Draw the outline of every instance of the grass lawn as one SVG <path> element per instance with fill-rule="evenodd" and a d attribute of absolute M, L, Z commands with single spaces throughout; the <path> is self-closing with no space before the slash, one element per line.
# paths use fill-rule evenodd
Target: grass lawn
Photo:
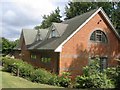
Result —
<path fill-rule="evenodd" d="M 34 83 L 25 79 L 19 77 L 13 76 L 9 73 L 0 71 L 0 82 L 2 82 L 2 86 L 0 83 L 0 87 L 5 88 L 59 88 L 61 87 L 47 85 L 43 84 Z"/>

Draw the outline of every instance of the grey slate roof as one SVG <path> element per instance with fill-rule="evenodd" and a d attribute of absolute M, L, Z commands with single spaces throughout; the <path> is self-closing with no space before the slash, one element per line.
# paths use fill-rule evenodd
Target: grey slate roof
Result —
<path fill-rule="evenodd" d="M 23 30 L 23 35 L 25 40 L 25 44 L 28 45 L 29 45 L 36 41 L 37 31 L 38 30 L 32 29 L 23 29 L 22 32 Z M 48 30 L 49 29 L 40 29 L 41 36 L 42 40 L 44 40 L 47 34 Z"/>
<path fill-rule="evenodd" d="M 77 16 L 71 19 L 64 21 L 61 23 L 53 23 L 53 24 L 59 32 L 61 35 L 60 37 L 56 38 L 52 38 L 46 39 L 40 42 L 37 42 L 36 44 L 36 42 L 32 45 L 27 48 L 31 50 L 33 49 L 42 50 L 55 50 L 63 41 L 67 39 L 67 37 L 68 37 L 81 25 L 94 13 L 97 12 L 95 11 L 99 9 L 94 9 L 96 10 L 93 10 L 89 12 L 83 14 L 79 16 Z"/>
<path fill-rule="evenodd" d="M 91 15 L 95 13 L 98 9 L 94 9 L 94 10 L 88 12 L 81 15 L 75 17 L 71 19 L 64 21 L 61 23 L 53 23 L 51 27 L 47 29 L 40 29 L 40 32 L 42 39 L 43 40 L 37 41 L 36 42 L 37 30 L 31 29 L 24 29 L 22 30 L 25 41 L 25 45 L 26 44 L 28 49 L 31 50 L 54 50 L 65 40 L 75 31 L 76 31 L 76 29 L 82 25 Z M 49 37 L 51 30 L 52 26 L 54 26 L 54 27 L 57 31 L 59 35 L 59 37 L 51 38 L 49 38 Z M 20 50 L 20 49 L 19 45 L 18 47 L 15 48 L 19 50 Z"/>
<path fill-rule="evenodd" d="M 66 29 L 68 25 L 69 24 L 59 23 L 53 23 L 53 24 L 56 28 L 56 29 L 61 37 L 62 33 L 63 34 Z"/>
<path fill-rule="evenodd" d="M 38 30 L 32 29 L 22 29 L 22 34 L 20 35 L 23 35 L 25 42 L 25 44 L 28 46 L 26 47 L 32 46 L 36 46 L 38 42 L 36 41 L 37 31 Z M 40 30 L 42 40 L 44 40 L 45 39 L 48 32 L 48 29 L 40 29 L 39 32 Z M 13 49 L 16 50 L 21 50 L 21 48 L 20 43 Z M 40 41 L 39 40 L 39 42 L 40 42 Z"/>

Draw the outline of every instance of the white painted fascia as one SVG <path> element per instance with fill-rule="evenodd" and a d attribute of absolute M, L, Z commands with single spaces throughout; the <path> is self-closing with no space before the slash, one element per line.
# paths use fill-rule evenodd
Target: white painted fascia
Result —
<path fill-rule="evenodd" d="M 118 33 L 114 27 L 108 16 L 106 14 L 102 8 L 101 7 L 101 11 L 103 15 L 108 22 L 111 27 L 115 33 L 118 38 L 119 40 L 120 38 L 120 37 Z"/>
<path fill-rule="evenodd" d="M 92 16 L 88 18 L 80 27 L 76 30 L 65 40 L 55 49 L 55 52 L 61 52 L 62 50 L 62 46 L 75 35 L 82 27 L 94 17 L 101 9 L 101 6 L 95 13 L 91 15 Z"/>
<path fill-rule="evenodd" d="M 55 52 L 61 52 L 62 50 L 62 46 L 75 35 L 78 31 L 92 19 L 98 12 L 101 12 L 108 22 L 112 28 L 115 33 L 118 37 L 120 40 L 120 37 L 116 31 L 114 27 L 106 14 L 102 8 L 101 6 L 97 11 L 93 14 L 80 26 L 78 26 L 80 27 L 76 30 L 65 40 L 55 49 Z"/>

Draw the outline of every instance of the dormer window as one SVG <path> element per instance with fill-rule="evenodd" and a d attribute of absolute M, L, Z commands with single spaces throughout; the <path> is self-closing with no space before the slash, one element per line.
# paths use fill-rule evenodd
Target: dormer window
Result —
<path fill-rule="evenodd" d="M 42 39 L 40 32 L 40 30 L 37 30 L 36 41 L 41 41 Z"/>
<path fill-rule="evenodd" d="M 91 34 L 90 40 L 92 41 L 99 42 L 107 43 L 107 38 L 104 32 L 100 30 L 97 30 L 95 31 Z"/>
<path fill-rule="evenodd" d="M 58 37 L 58 33 L 55 27 L 52 27 L 51 33 L 50 37 L 53 38 Z"/>
<path fill-rule="evenodd" d="M 51 35 L 52 38 L 56 37 L 56 31 L 54 30 L 52 30 Z"/>
<path fill-rule="evenodd" d="M 53 25 L 52 25 L 49 32 L 48 37 L 49 38 L 54 38 L 59 37 L 59 34 L 55 26 Z"/>

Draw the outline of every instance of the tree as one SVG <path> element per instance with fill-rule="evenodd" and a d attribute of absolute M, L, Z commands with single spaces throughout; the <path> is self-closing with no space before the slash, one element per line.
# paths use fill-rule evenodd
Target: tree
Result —
<path fill-rule="evenodd" d="M 6 55 L 13 51 L 13 48 L 17 45 L 18 41 L 19 40 L 14 41 L 10 41 L 7 39 L 3 37 L 2 38 L 2 52 L 5 56 Z"/>
<path fill-rule="evenodd" d="M 114 5 L 115 7 L 112 17 L 112 21 L 120 36 L 120 1 L 118 2 L 113 3 L 113 7 Z"/>
<path fill-rule="evenodd" d="M 68 6 L 65 7 L 65 12 L 66 18 L 64 19 L 69 19 L 74 17 L 78 15 L 80 15 L 95 8 L 95 4 L 94 6 L 93 3 L 89 2 L 70 2 L 69 1 Z"/>
<path fill-rule="evenodd" d="M 35 26 L 35 29 L 39 29 L 43 28 L 43 29 L 47 28 L 51 26 L 52 22 L 55 22 L 60 23 L 61 21 L 60 17 L 61 19 L 60 12 L 59 8 L 58 8 L 53 12 L 49 14 L 51 15 L 45 15 L 43 16 L 43 20 L 40 26 Z"/>
<path fill-rule="evenodd" d="M 120 15 L 120 1 L 118 2 L 69 2 L 67 7 L 66 5 L 65 12 L 66 17 L 65 20 L 68 19 L 72 18 L 78 15 L 80 15 L 94 9 L 101 7 L 105 10 L 106 13 L 113 23 L 114 27 L 118 30 L 120 30 L 120 18 L 119 20 L 120 16 L 119 13 Z M 119 32 L 120 34 L 120 31 L 118 31 Z"/>

